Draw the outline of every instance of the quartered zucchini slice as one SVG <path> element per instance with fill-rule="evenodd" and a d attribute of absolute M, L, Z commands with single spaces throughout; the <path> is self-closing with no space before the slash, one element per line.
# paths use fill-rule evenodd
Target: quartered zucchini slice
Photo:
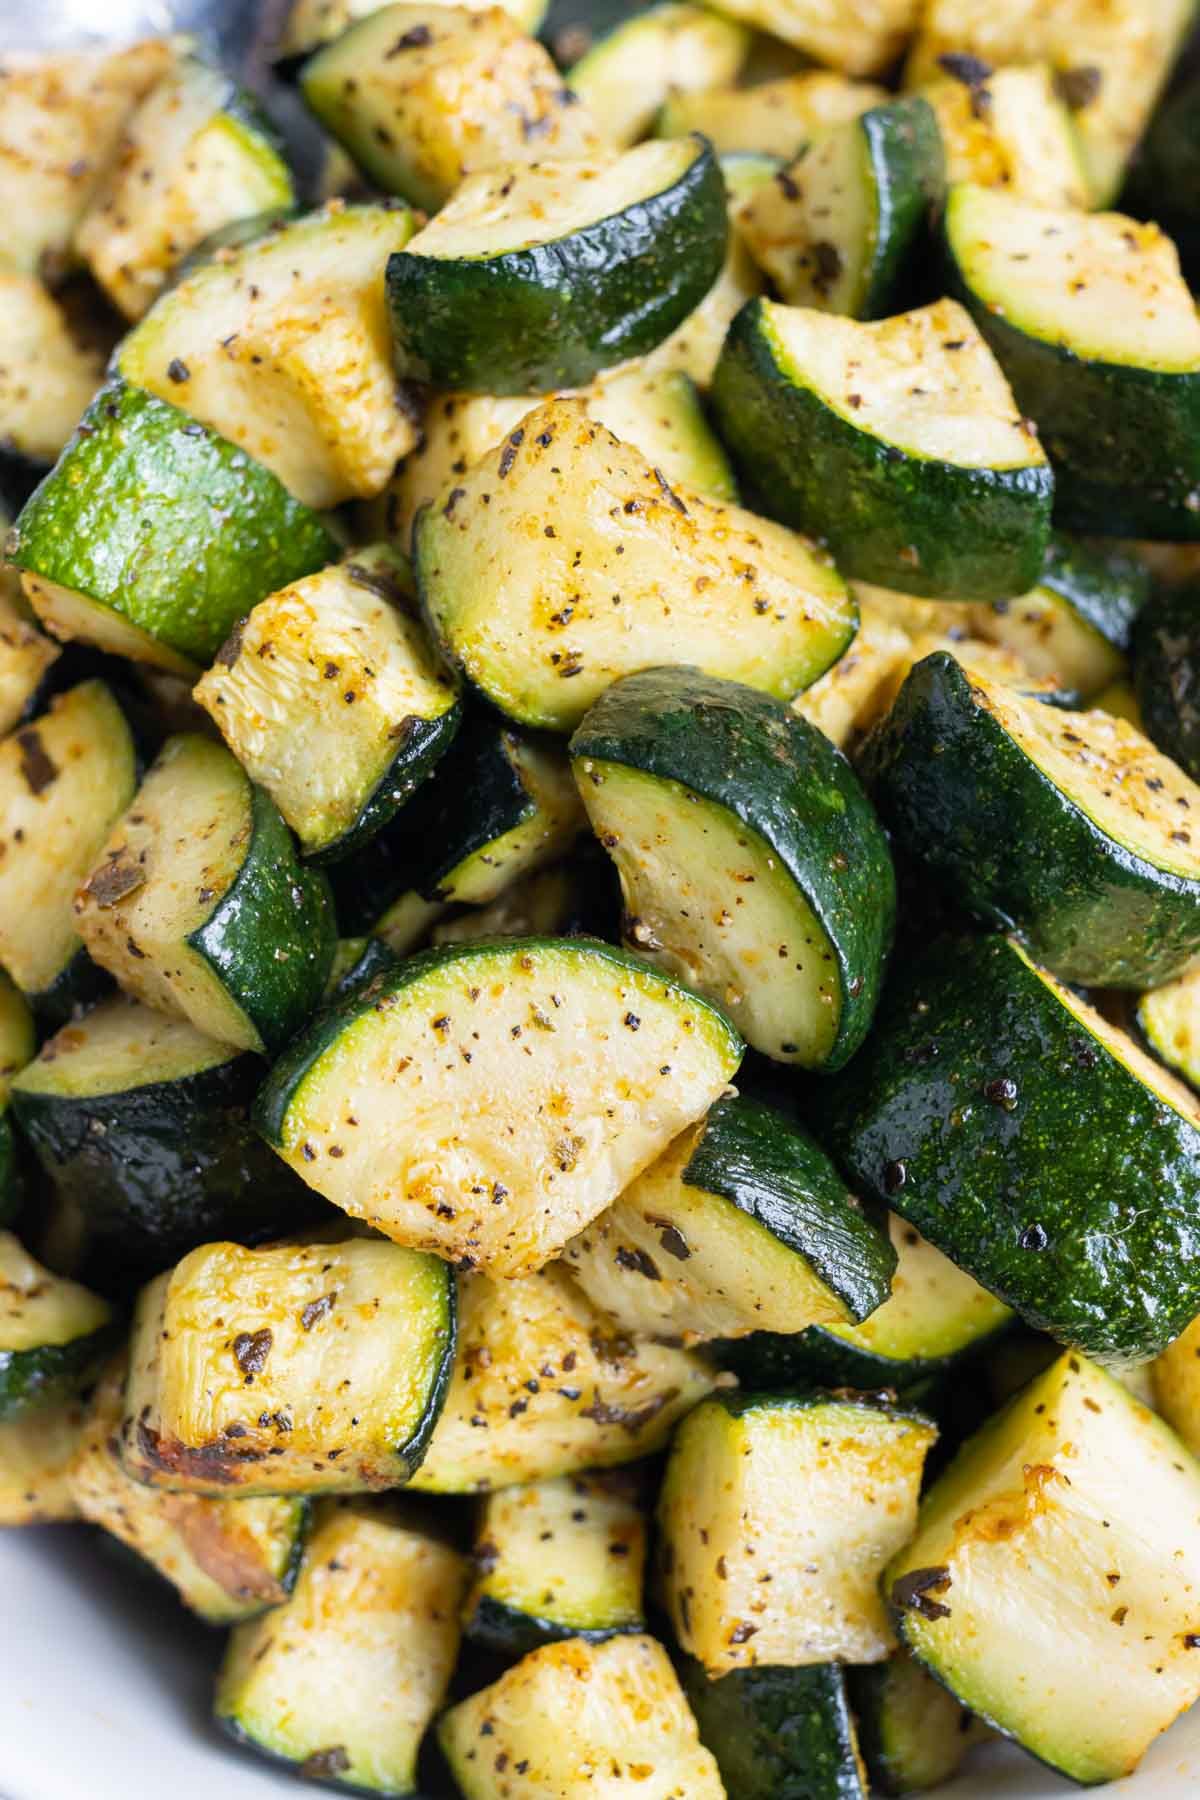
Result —
<path fill-rule="evenodd" d="M 502 7 L 387 5 L 356 22 L 305 64 L 299 81 L 310 108 L 378 188 L 435 212 L 468 174 L 495 167 L 593 155 L 605 142 L 585 107 L 563 82 L 547 50 L 526 35 Z"/>
<path fill-rule="evenodd" d="M 274 133 L 250 96 L 221 72 L 191 58 L 182 58 L 128 120 L 114 165 L 90 204 L 76 232 L 75 246 L 109 296 L 129 319 L 138 320 L 152 304 L 180 259 L 224 226 L 294 205 L 292 178 Z"/>
<path fill-rule="evenodd" d="M 399 1241 L 506 1277 L 541 1267 L 718 1096 L 740 1062 L 742 1045 L 730 1023 L 714 1006 L 630 956 L 594 940 L 529 938 L 453 946 L 412 957 L 327 1012 L 276 1063 L 256 1102 L 256 1121 L 278 1153 L 327 1199 Z"/>
<path fill-rule="evenodd" d="M 79 1516 L 71 1485 L 71 1468 L 84 1429 L 87 1412 L 86 1400 L 77 1395 L 66 1395 L 10 1419 L 0 1420 L 0 1528 L 75 1521 Z"/>
<path fill-rule="evenodd" d="M 759 299 L 742 310 L 730 331 L 712 386 L 717 422 L 740 470 L 771 515 L 828 543 L 845 575 L 926 596 L 989 600 L 1029 591 L 1041 572 L 1049 531 L 1053 476 L 1033 427 L 1019 412 L 1003 374 L 965 310 L 949 300 L 870 325 Z"/>
<path fill-rule="evenodd" d="M 896 1257 L 875 1226 L 848 1196 L 832 1164 L 810 1137 L 780 1113 L 743 1096 L 719 1100 L 704 1120 L 681 1137 L 563 1252 L 572 1274 L 594 1305 L 627 1331 L 687 1343 L 764 1331 L 801 1332 L 810 1324 L 862 1320 L 886 1301 Z"/>
<path fill-rule="evenodd" d="M 993 1734 L 968 1711 L 905 1650 L 899 1650 L 886 1663 L 851 1672 L 850 1691 L 872 1792 L 900 1797 L 939 1786 L 955 1777 L 970 1750 Z"/>
<path fill-rule="evenodd" d="M 586 106 L 609 142 L 625 148 L 648 134 L 663 104 L 676 94 L 685 96 L 722 86 L 736 78 L 751 44 L 746 28 L 705 7 L 669 0 L 637 9 L 599 37 L 567 73 L 568 86 Z"/>
<path fill-rule="evenodd" d="M 692 130 L 706 136 L 723 158 L 743 153 L 776 156 L 790 162 L 811 139 L 825 129 L 857 118 L 869 108 L 887 103 L 888 91 L 874 84 L 854 81 L 832 71 L 814 69 L 745 87 L 712 87 L 693 93 L 672 92 L 655 122 L 659 137 L 679 137 Z"/>
<path fill-rule="evenodd" d="M 255 1250 L 218 1242 L 199 1248 L 143 1289 L 136 1312 L 120 1445 L 122 1464 L 135 1479 L 159 1487 L 220 1496 L 351 1491 L 404 1485 L 421 1461 L 444 1398 L 455 1347 L 454 1278 L 445 1263 L 376 1239 L 356 1238 L 341 1242 L 292 1242 Z"/>
<path fill-rule="evenodd" d="M 289 12 L 276 56 L 285 61 L 313 51 L 322 44 L 336 38 L 353 24 L 377 11 L 388 0 L 298 0 Z M 539 30 L 546 12 L 546 0 L 509 0 L 503 7 L 527 33 L 534 34 Z M 468 0 L 472 10 L 486 10 L 495 0 Z"/>
<path fill-rule="evenodd" d="M 828 1143 L 858 1190 L 885 1201 L 978 1281 L 1017 1310 L 1027 1324 L 1108 1360 L 1149 1358 L 1176 1337 L 1200 1308 L 1194 1192 L 1200 1160 L 1200 1115 L 1189 1091 L 1079 997 L 1035 966 L 1014 941 L 995 937 L 943 940 L 910 954 L 886 993 L 872 1038 L 826 1098 L 821 1119 Z"/>
<path fill-rule="evenodd" d="M 960 668 L 952 657 L 940 651 L 917 664 L 864 754 L 865 779 L 885 821 L 898 840 L 961 903 L 993 922 L 1016 925 L 1039 960 L 1064 979 L 1101 987 L 1142 987 L 1171 979 L 1200 951 L 1200 789 L 1127 722 L 1098 711 L 1078 713 L 1051 708 Z"/>
<path fill-rule="evenodd" d="M 1161 588 L 1138 618 L 1134 649 L 1134 685 L 1143 728 L 1156 745 L 1194 780 L 1200 779 L 1200 587 Z"/>
<path fill-rule="evenodd" d="M 700 1663 L 687 1658 L 680 1673 L 705 1746 L 715 1755 L 727 1793 L 741 1800 L 868 1800 L 866 1773 L 858 1748 L 855 1721 L 847 1697 L 845 1672 L 836 1663 L 738 1668 L 713 1681 Z"/>
<path fill-rule="evenodd" d="M 642 1590 L 646 1548 L 646 1522 L 627 1477 L 572 1476 L 502 1489 L 482 1503 L 474 1553 L 475 1577 L 463 1607 L 466 1635 L 504 1654 L 524 1654 L 542 1644 L 568 1638 L 597 1640 L 620 1633 L 645 1630 Z"/>
<path fill-rule="evenodd" d="M 675 488 L 641 453 L 589 419 L 579 401 L 554 400 L 539 408 L 416 522 L 414 560 L 423 603 L 450 655 L 494 704 L 520 724 L 569 731 L 611 682 L 638 669 L 682 661 L 788 699 L 827 669 L 853 637 L 856 612 L 832 563 L 809 542 L 737 507 L 718 506 L 686 487 Z"/>
<path fill-rule="evenodd" d="M 54 469 L 23 508 L 5 546 L 7 555 L 22 572 L 25 591 L 40 620 L 57 638 L 80 638 L 101 648 L 187 676 L 212 657 L 235 623 L 258 599 L 336 558 L 338 546 L 321 520 L 291 497 L 271 473 L 229 442 L 163 400 L 119 381 L 100 391 Z"/>
<path fill-rule="evenodd" d="M 132 797 L 136 783 L 134 744 L 127 723 L 108 686 L 90 680 L 53 699 L 49 710 L 2 741 L 0 755 L 0 962 L 21 990 L 36 998 L 59 981 L 81 948 L 71 901 L 77 886 L 91 868 L 111 826 Z"/>
<path fill-rule="evenodd" d="M 818 61 L 851 75 L 865 76 L 885 72 L 901 52 L 916 20 L 916 0 L 845 0 L 831 6 L 828 0 L 728 0 L 725 11 Z"/>
<path fill-rule="evenodd" d="M 1101 1369 L 1074 1354 L 1064 1354 L 965 1446 L 925 1499 L 915 1536 L 884 1576 L 905 1642 L 959 1701 L 1061 1773 L 1087 1785 L 1130 1774 L 1153 1739 L 1200 1695 L 1200 1663 L 1193 1648 L 1200 1569 L 1195 1523 L 1200 1500 L 1200 1470 L 1167 1426 Z"/>
<path fill-rule="evenodd" d="M 335 861 L 373 835 L 426 779 L 454 739 L 461 717 L 457 680 L 436 655 L 417 616 L 408 566 L 404 557 L 382 545 L 354 552 L 349 558 L 264 599 L 235 630 L 194 692 L 253 781 L 267 791 L 310 858 Z"/>
<path fill-rule="evenodd" d="M 412 448 L 418 433 L 412 404 L 394 377 L 382 277 L 387 258 L 411 238 L 416 223 L 407 209 L 383 202 L 358 205 L 330 204 L 199 267 L 167 293 L 123 343 L 116 364 L 125 379 L 184 409 L 260 461 L 301 503 L 322 508 L 381 491 L 398 458 Z"/>
<path fill-rule="evenodd" d="M 1090 185 L 1081 142 L 1071 110 L 1060 95 L 1053 70 L 1045 63 L 993 68 L 976 57 L 950 54 L 939 61 L 939 77 L 920 89 L 935 114 L 943 146 L 947 183 L 972 182 L 1002 190 L 1038 206 L 1085 209 L 1091 205 Z"/>
<path fill-rule="evenodd" d="M 466 1575 L 464 1559 L 393 1499 L 367 1502 L 322 1502 L 294 1592 L 271 1616 L 234 1630 L 218 1679 L 215 1717 L 235 1739 L 293 1767 L 301 1777 L 362 1793 L 398 1796 L 417 1793 L 417 1755 L 424 1733 L 445 1697 L 459 1647 L 457 1603 Z"/>
<path fill-rule="evenodd" d="M 1000 191 L 967 184 L 951 191 L 943 229 L 954 290 L 968 307 L 1004 369 L 1020 406 L 1035 415 L 1055 470 L 1057 520 L 1067 528 L 1117 535 L 1195 539 L 1200 533 L 1194 495 L 1200 480 L 1200 322 L 1173 245 L 1156 226 L 1119 215 L 1046 210 Z"/>
<path fill-rule="evenodd" d="M 1200 968 L 1190 968 L 1181 975 L 1142 996 L 1137 1007 L 1137 1025 L 1149 1048 L 1158 1059 L 1180 1075 L 1194 1089 L 1200 1092 Z"/>
<path fill-rule="evenodd" d="M 387 285 L 400 372 L 445 387 L 501 394 L 532 393 L 585 384 L 603 369 L 653 350 L 699 304 L 720 273 L 726 249 L 727 225 L 724 186 L 713 152 L 701 138 L 646 143 L 617 157 L 499 168 L 469 177 L 429 225 L 388 260 Z"/>
<path fill-rule="evenodd" d="M 663 1589 L 678 1641 L 714 1678 L 740 1668 L 882 1661 L 896 1642 L 877 1586 L 882 1569 L 913 1535 L 924 1458 L 938 1436 L 933 1423 L 918 1413 L 889 1406 L 867 1396 L 836 1396 L 813 1392 L 803 1395 L 715 1394 L 692 1412 L 675 1435 L 659 1502 Z"/>
<path fill-rule="evenodd" d="M 736 229 L 785 302 L 860 319 L 875 319 L 894 311 L 912 260 L 926 239 L 930 222 L 944 195 L 942 144 L 934 114 L 924 99 L 914 96 L 869 109 L 856 118 L 822 129 L 772 181 L 761 183 L 735 213 Z"/>
<path fill-rule="evenodd" d="M 664 1447 L 674 1423 L 711 1390 L 717 1378 L 710 1364 L 686 1350 L 616 1335 L 557 1263 L 524 1280 L 494 1282 L 481 1274 L 467 1275 L 460 1283 L 459 1343 L 451 1389 L 413 1488 L 443 1494 L 483 1492 L 631 1462 Z"/>
<path fill-rule="evenodd" d="M 29 1255 L 12 1232 L 0 1231 L 0 1418 L 13 1418 L 65 1390 L 80 1385 L 112 1338 L 112 1309 L 102 1298 L 74 1282 L 55 1275 Z"/>
<path fill-rule="evenodd" d="M 103 357 L 96 346 L 80 342 L 72 330 L 69 315 L 37 277 L 16 270 L 0 269 L 0 330 L 3 334 L 0 367 L 0 441 L 5 451 L 35 465 L 54 462 L 103 379 Z"/>
<path fill-rule="evenodd" d="M 538 1649 L 506 1672 L 497 1682 L 447 1711 L 439 1725 L 438 1737 L 452 1774 L 466 1800 L 502 1800 L 518 1791 L 531 1800 L 619 1791 L 621 1786 L 635 1787 L 640 1800 L 724 1800 L 725 1791 L 713 1755 L 701 1745 L 696 1724 L 665 1649 L 649 1636 L 616 1636 L 598 1644 L 576 1639 Z M 521 1771 L 519 1791 L 506 1777 L 508 1768 Z M 597 1769 L 605 1772 L 600 1785 L 592 1777 Z"/>
<path fill-rule="evenodd" d="M 628 677 L 606 691 L 570 741 L 573 766 L 594 829 L 620 870 L 631 943 L 655 965 L 685 979 L 728 1009 L 751 1045 L 778 1060 L 834 1069 L 851 1057 L 869 1028 L 890 943 L 894 913 L 894 876 L 885 836 L 851 768 L 819 731 L 770 696 L 687 669 L 659 668 Z"/>
<path fill-rule="evenodd" d="M 212 1624 L 232 1624 L 282 1604 L 293 1586 L 308 1522 L 308 1505 L 304 1499 L 285 1496 L 244 1499 L 219 1499 L 190 1494 L 170 1494 L 133 1480 L 123 1469 L 116 1449 L 127 1360 L 123 1354 L 107 1369 L 90 1403 L 86 1425 L 70 1469 L 69 1486 L 79 1515 L 125 1544 L 175 1588 L 185 1606 Z"/>

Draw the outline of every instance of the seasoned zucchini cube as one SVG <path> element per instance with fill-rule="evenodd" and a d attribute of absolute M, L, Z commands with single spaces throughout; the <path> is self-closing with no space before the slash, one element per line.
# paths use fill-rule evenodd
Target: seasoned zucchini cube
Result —
<path fill-rule="evenodd" d="M 1045 63 L 982 70 L 977 58 L 948 56 L 940 67 L 948 72 L 920 89 L 935 113 L 943 147 L 947 184 L 969 182 L 998 187 L 1037 206 L 1087 209 L 1091 203 L 1090 182 L 1073 113 L 1057 90 L 1054 71 Z"/>
<path fill-rule="evenodd" d="M 110 1342 L 113 1334 L 113 1312 L 107 1301 L 75 1282 L 56 1275 L 33 1258 L 10 1231 L 0 1231 L 0 1419 L 14 1418 L 82 1384 Z"/>

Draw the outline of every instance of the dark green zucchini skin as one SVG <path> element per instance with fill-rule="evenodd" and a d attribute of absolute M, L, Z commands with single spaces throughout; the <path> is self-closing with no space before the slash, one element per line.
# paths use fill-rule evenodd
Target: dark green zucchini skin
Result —
<path fill-rule="evenodd" d="M 908 456 L 840 418 L 814 393 L 784 379 L 761 330 L 762 301 L 748 300 L 732 322 L 715 372 L 711 395 L 717 426 L 741 476 L 770 518 L 825 541 L 844 576 L 925 596 L 995 601 L 1031 590 L 1041 575 L 1050 526 L 1054 478 L 1048 465 L 995 471 Z"/>
<path fill-rule="evenodd" d="M 467 1634 L 475 1643 L 507 1657 L 521 1657 L 549 1643 L 572 1639 L 599 1642 L 618 1635 L 639 1633 L 645 1630 L 645 1621 L 634 1621 L 624 1625 L 589 1629 L 539 1617 L 484 1594 L 477 1600 L 464 1627 Z"/>
<path fill-rule="evenodd" d="M 367 984 L 378 974 L 389 971 L 400 959 L 383 940 L 368 936 L 363 942 L 359 953 L 341 975 L 334 978 L 326 996 L 327 1003 L 337 1003 Z"/>
<path fill-rule="evenodd" d="M 1147 132 L 1135 156 L 1118 209 L 1144 220 L 1155 220 L 1178 249 L 1184 273 L 1194 288 L 1200 275 L 1200 79 L 1194 75 L 1157 108 Z"/>
<path fill-rule="evenodd" d="M 1079 616 L 1117 650 L 1129 650 L 1136 621 L 1151 595 L 1151 580 L 1146 566 L 1118 547 L 1104 548 L 1094 540 L 1086 543 L 1064 532 L 1055 531 L 1052 535 L 1039 585 L 1063 598 Z"/>
<path fill-rule="evenodd" d="M 1049 990 L 1004 936 L 938 940 L 899 964 L 866 1047 L 824 1097 L 825 1138 L 856 1190 L 886 1203 L 1032 1326 L 1101 1359 L 1149 1359 L 1175 1338 L 1200 1309 L 1200 1131 L 1148 1089 Z"/>
<path fill-rule="evenodd" d="M 652 8 L 657 0 L 551 0 L 537 35 L 561 68 L 567 69 L 581 58 L 596 43 L 633 17 Z"/>
<path fill-rule="evenodd" d="M 299 1774 L 307 1788 L 353 1796 L 361 1796 L 365 1800 L 380 1800 L 381 1793 L 399 1791 L 365 1787 L 360 1784 L 348 1782 L 335 1772 L 325 1775 L 314 1766 L 311 1757 L 307 1764 L 298 1764 L 296 1760 L 271 1750 L 258 1741 L 231 1715 L 214 1713 L 214 1722 L 223 1735 L 279 1774 L 287 1773 L 294 1778 Z M 439 1781 L 432 1787 L 425 1782 L 406 1793 L 403 1800 L 450 1800 L 455 1790 Z"/>
<path fill-rule="evenodd" d="M 664 190 L 558 240 L 482 258 L 428 258 L 403 249 L 388 257 L 387 287 L 400 373 L 447 388 L 506 394 L 536 393 L 584 385 L 605 367 L 650 352 L 694 310 L 716 280 L 724 263 L 728 232 L 725 184 L 712 149 L 697 137 L 697 156 L 679 178 Z"/>
<path fill-rule="evenodd" d="M 868 284 L 858 316 L 873 320 L 898 311 L 906 297 L 910 267 L 921 251 L 930 249 L 931 226 L 945 199 L 945 163 L 941 135 L 934 112 L 924 97 L 912 96 L 867 110 L 859 120 L 875 182 L 877 205 L 874 254 Z"/>
<path fill-rule="evenodd" d="M 396 815 L 434 773 L 453 744 L 462 720 L 461 701 L 435 719 L 409 718 L 398 751 L 350 828 L 324 849 L 305 857 L 313 867 L 335 865 L 369 843 Z"/>
<path fill-rule="evenodd" d="M 53 1397 L 79 1386 L 120 1337 L 119 1327 L 106 1325 L 97 1330 L 63 1344 L 38 1346 L 18 1351 L 0 1349 L 0 1420 L 15 1417 Z"/>
<path fill-rule="evenodd" d="M 681 1658 L 680 1674 L 704 1744 L 716 1759 L 726 1791 L 739 1800 L 867 1800 L 867 1789 L 857 1760 L 855 1727 L 847 1696 L 844 1670 L 834 1663 L 795 1667 L 764 1666 L 737 1670 L 713 1681 L 697 1661 Z"/>
<path fill-rule="evenodd" d="M 1172 758 L 1194 780 L 1200 780 L 1200 586 L 1193 584 L 1159 591 L 1140 617 L 1134 640 L 1134 685 L 1146 732 L 1161 751 Z"/>
<path fill-rule="evenodd" d="M 232 997 L 255 1026 L 268 1050 L 277 1049 L 297 1032 L 320 1003 L 335 953 L 337 934 L 332 894 L 323 872 L 300 864 L 293 840 L 272 800 L 262 789 L 252 786 L 250 840 L 236 879 L 205 922 L 186 941 L 211 965 Z M 275 956 L 279 944 L 290 946 L 286 958 Z"/>
<path fill-rule="evenodd" d="M 1029 943 L 1036 959 L 1064 979 L 1096 987 L 1146 988 L 1162 984 L 1186 967 L 1200 947 L 1200 883 L 1159 869 L 1109 836 L 1044 776 L 990 714 L 974 703 L 969 680 L 953 657 L 937 651 L 911 671 L 890 713 L 865 745 L 860 765 L 873 799 L 899 847 L 920 862 L 959 904 L 992 924 L 1015 927 Z"/>
<path fill-rule="evenodd" d="M 928 1399 L 944 1378 L 986 1353 L 1010 1327 L 1006 1325 L 950 1357 L 897 1359 L 867 1351 L 816 1325 L 796 1334 L 754 1332 L 741 1339 L 721 1341 L 713 1349 L 720 1366 L 736 1374 L 744 1385 L 771 1391 L 815 1386 L 834 1389 L 849 1388 L 870 1392 L 891 1389 L 936 1411 Z"/>
<path fill-rule="evenodd" d="M 78 1009 L 88 1007 L 113 991 L 115 984 L 109 973 L 93 961 L 82 944 L 72 955 L 49 986 L 26 998 L 40 1026 L 50 1033 L 67 1023 Z"/>
<path fill-rule="evenodd" d="M 614 683 L 593 706 L 570 741 L 571 758 L 619 763 L 665 781 L 676 781 L 729 811 L 770 846 L 805 896 L 830 940 L 838 965 L 842 1004 L 838 1033 L 822 1069 L 833 1071 L 853 1056 L 868 1031 L 877 1001 L 895 924 L 895 877 L 887 839 L 851 765 L 823 734 L 782 703 L 758 691 L 690 669 L 662 668 L 642 671 Z"/>
<path fill-rule="evenodd" d="M 805 1258 L 826 1285 L 843 1300 L 855 1321 L 863 1320 L 887 1299 L 898 1257 L 889 1239 L 866 1214 L 849 1204 L 844 1185 L 823 1149 L 797 1124 L 755 1101 L 738 1096 L 718 1100 L 706 1117 L 704 1129 L 681 1176 L 685 1184 L 728 1200 Z"/>

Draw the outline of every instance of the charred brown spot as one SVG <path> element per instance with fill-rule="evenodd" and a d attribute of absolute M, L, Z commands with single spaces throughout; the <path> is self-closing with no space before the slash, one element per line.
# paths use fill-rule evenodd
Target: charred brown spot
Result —
<path fill-rule="evenodd" d="M 432 31 L 428 25 L 420 24 L 407 29 L 385 53 L 384 60 L 388 60 L 408 50 L 425 47 L 432 43 Z"/>
<path fill-rule="evenodd" d="M 1059 98 L 1073 111 L 1080 111 L 1093 104 L 1100 94 L 1103 84 L 1103 73 L 1099 67 L 1086 65 L 1070 69 L 1057 71 L 1054 77 L 1054 87 Z"/>
<path fill-rule="evenodd" d="M 678 1389 L 671 1389 L 653 1397 L 643 1408 L 631 1409 L 603 1401 L 598 1397 L 587 1407 L 581 1409 L 581 1416 L 601 1425 L 616 1425 L 635 1435 L 657 1416 L 670 1401 L 677 1397 Z"/>
<path fill-rule="evenodd" d="M 892 1604 L 898 1611 L 911 1610 L 927 1620 L 934 1621 L 951 1616 L 951 1609 L 932 1596 L 947 1592 L 952 1584 L 948 1568 L 942 1566 L 911 1570 L 893 1584 L 891 1595 Z"/>
<path fill-rule="evenodd" d="M 337 1297 L 334 1291 L 306 1304 L 300 1312 L 300 1321 L 302 1329 L 307 1333 L 318 1323 L 332 1312 Z"/>
<path fill-rule="evenodd" d="M 353 562 L 345 565 L 345 574 L 352 584 L 368 590 L 397 608 L 404 609 L 407 598 L 397 579 L 385 570 L 370 567 L 362 563 Z"/>
<path fill-rule="evenodd" d="M 20 754 L 22 776 L 31 793 L 36 797 L 45 791 L 58 777 L 60 769 L 46 750 L 38 731 L 32 727 L 16 733 L 16 740 Z"/>
<path fill-rule="evenodd" d="M 622 1246 L 616 1250 L 615 1260 L 621 1268 L 638 1273 L 652 1281 L 661 1281 L 662 1276 L 652 1258 L 643 1250 L 639 1248 L 632 1249 Z"/>
<path fill-rule="evenodd" d="M 216 662 L 227 668 L 234 668 L 242 650 L 245 628 L 245 620 L 236 624 L 216 654 Z"/>
<path fill-rule="evenodd" d="M 190 369 L 179 357 L 173 357 L 167 365 L 166 373 L 169 380 L 177 384 L 181 384 L 190 380 Z"/>
<path fill-rule="evenodd" d="M 85 893 L 98 907 L 105 909 L 113 906 L 143 885 L 146 879 L 146 869 L 133 856 L 128 847 L 124 847 L 92 874 L 85 886 Z"/>
<path fill-rule="evenodd" d="M 312 1753 L 297 1769 L 301 1778 L 319 1781 L 342 1775 L 350 1769 L 350 1759 L 344 1747 L 336 1745 Z"/>
<path fill-rule="evenodd" d="M 273 1334 L 270 1329 L 264 1328 L 252 1333 L 240 1333 L 233 1339 L 232 1348 L 234 1359 L 245 1376 L 254 1377 L 261 1373 L 265 1366 L 273 1344 Z"/>

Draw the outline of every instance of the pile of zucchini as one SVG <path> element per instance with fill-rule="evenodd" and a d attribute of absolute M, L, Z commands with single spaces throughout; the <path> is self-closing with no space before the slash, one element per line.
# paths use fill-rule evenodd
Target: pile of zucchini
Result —
<path fill-rule="evenodd" d="M 0 59 L 0 492 L 9 529 L 0 572 L 0 1525 L 81 1521 L 118 1541 L 226 1638 L 214 1712 L 237 1741 L 333 1788 L 436 1800 L 858 1800 L 935 1788 L 997 1733 L 1084 1785 L 1120 1778 L 1200 1692 L 1200 329 L 1200 88 L 1174 76 L 1191 0 L 725 0 L 513 0 L 505 6 L 297 0 L 278 64 L 326 135 L 320 177 L 301 181 L 261 104 L 182 42 Z"/>

